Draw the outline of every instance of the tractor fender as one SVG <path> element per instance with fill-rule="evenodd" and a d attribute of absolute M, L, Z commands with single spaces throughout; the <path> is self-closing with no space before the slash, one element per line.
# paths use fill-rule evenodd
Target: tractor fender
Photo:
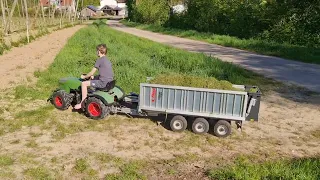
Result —
<path fill-rule="evenodd" d="M 108 100 L 102 96 L 98 94 L 88 94 L 88 97 L 93 97 L 97 98 L 103 102 L 104 104 L 108 106 L 108 105 L 112 105 L 114 102 L 115 101 L 109 102 L 108 101 Z"/>

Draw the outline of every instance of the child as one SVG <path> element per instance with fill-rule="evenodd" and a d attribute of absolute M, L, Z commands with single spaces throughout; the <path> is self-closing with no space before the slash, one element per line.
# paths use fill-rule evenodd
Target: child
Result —
<path fill-rule="evenodd" d="M 106 87 L 107 83 L 113 80 L 113 74 L 112 65 L 110 61 L 106 58 L 107 50 L 107 48 L 105 44 L 100 44 L 96 47 L 97 51 L 98 58 L 92 70 L 86 75 L 81 75 L 81 79 L 85 79 L 89 78 L 93 80 L 83 81 L 81 85 L 82 93 L 82 101 L 73 108 L 77 109 L 80 109 L 84 100 L 86 99 L 87 95 L 87 90 L 88 86 L 90 86 L 96 88 L 102 88 Z M 98 68 L 99 74 L 99 75 L 95 77 L 92 77 Z"/>

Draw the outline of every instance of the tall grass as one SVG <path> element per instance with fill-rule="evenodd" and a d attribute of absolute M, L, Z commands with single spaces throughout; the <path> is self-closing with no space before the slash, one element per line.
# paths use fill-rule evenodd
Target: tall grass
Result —
<path fill-rule="evenodd" d="M 74 76 L 78 77 L 83 73 L 90 71 L 94 64 L 96 59 L 95 50 L 96 45 L 102 43 L 106 43 L 108 47 L 108 52 L 107 56 L 112 62 L 116 80 L 118 85 L 122 87 L 127 92 L 133 91 L 139 93 L 139 84 L 146 81 L 146 77 L 154 76 L 161 74 L 173 72 L 183 74 L 187 74 L 202 77 L 214 77 L 220 80 L 226 80 L 236 84 L 260 85 L 264 87 L 270 86 L 273 82 L 249 71 L 245 70 L 230 63 L 223 62 L 217 59 L 211 58 L 205 55 L 196 53 L 192 53 L 177 49 L 117 31 L 110 28 L 104 25 L 106 23 L 95 23 L 95 25 L 91 25 L 78 31 L 68 42 L 56 57 L 53 64 L 46 71 L 36 74 L 39 78 L 37 86 L 39 88 L 38 95 L 43 95 L 48 96 L 51 90 L 56 88 L 58 80 L 63 77 Z"/>
<path fill-rule="evenodd" d="M 200 32 L 193 30 L 187 30 L 165 27 L 157 25 L 139 24 L 140 23 L 130 22 L 123 20 L 122 23 L 128 26 L 151 31 L 156 32 L 160 32 L 166 34 L 198 40 L 204 41 L 212 44 L 216 44 L 229 47 L 233 47 L 254 52 L 261 53 L 261 54 L 275 56 L 289 59 L 309 63 L 320 64 L 320 49 L 316 48 L 293 45 L 287 44 L 282 44 L 274 42 L 267 41 L 259 39 L 242 39 L 225 35 L 219 35 L 211 33 L 206 33 Z"/>
<path fill-rule="evenodd" d="M 212 170 L 208 172 L 208 176 L 212 179 L 216 179 L 225 180 L 227 179 L 242 180 L 271 179 L 284 179 L 282 180 L 290 179 L 295 180 L 293 179 L 300 180 L 318 180 L 320 176 L 320 160 L 319 156 L 314 158 L 309 158 L 293 160 L 289 161 L 289 160 L 270 161 L 263 164 L 254 164 L 247 160 L 241 159 L 237 160 L 234 166 L 228 168 L 217 170 Z"/>

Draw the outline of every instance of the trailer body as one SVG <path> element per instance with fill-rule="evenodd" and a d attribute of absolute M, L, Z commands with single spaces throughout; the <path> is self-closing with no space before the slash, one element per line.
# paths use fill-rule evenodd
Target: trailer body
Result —
<path fill-rule="evenodd" d="M 241 85 L 234 85 L 234 87 L 243 90 L 241 91 L 234 91 L 213 89 L 197 88 L 177 86 L 162 85 L 156 84 L 140 83 L 139 107 L 138 111 L 153 114 L 179 114 L 184 116 L 203 117 L 209 119 L 220 119 L 240 121 L 244 121 L 249 120 L 254 121 L 258 121 L 259 108 L 260 104 L 260 91 L 257 87 L 257 92 L 253 93 L 247 92 L 250 87 Z"/>

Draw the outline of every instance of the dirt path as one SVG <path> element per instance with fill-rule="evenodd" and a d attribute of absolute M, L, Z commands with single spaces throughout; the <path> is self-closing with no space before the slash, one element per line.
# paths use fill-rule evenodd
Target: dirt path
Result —
<path fill-rule="evenodd" d="M 157 33 L 127 27 L 118 22 L 119 21 L 111 20 L 107 22 L 109 26 L 115 29 L 141 37 L 172 46 L 186 50 L 194 52 L 199 52 L 204 53 L 208 55 L 214 56 L 224 61 L 231 62 L 239 65 L 247 69 L 277 80 L 302 86 L 314 91 L 320 92 L 320 78 L 315 78 L 320 76 L 320 67 L 319 65 L 303 63 L 270 56 L 260 55 L 249 52 L 242 50 L 207 43 L 199 41 L 176 37 L 175 36 L 165 35 Z"/>
<path fill-rule="evenodd" d="M 20 83 L 24 81 L 32 82 L 34 80 L 33 73 L 39 69 L 44 69 L 53 62 L 55 57 L 63 46 L 67 43 L 69 37 L 71 37 L 76 31 L 85 26 L 77 26 L 53 32 L 50 34 L 40 38 L 33 42 L 29 44 L 22 47 L 13 48 L 8 52 L 0 57 L 0 75 L 2 78 L 0 85 L 0 89 L 10 88 L 16 84 Z"/>

